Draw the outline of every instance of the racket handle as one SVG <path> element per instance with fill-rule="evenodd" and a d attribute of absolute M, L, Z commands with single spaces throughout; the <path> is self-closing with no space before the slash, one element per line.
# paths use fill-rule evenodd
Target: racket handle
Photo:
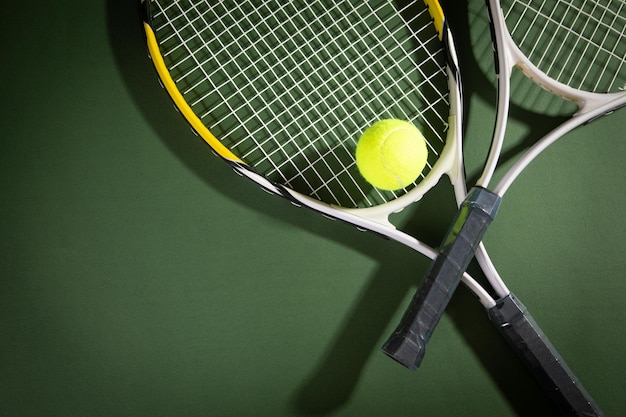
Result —
<path fill-rule="evenodd" d="M 473 187 L 457 213 L 456 217 L 441 246 L 437 257 L 431 265 L 397 328 L 382 347 L 383 352 L 411 370 L 418 370 L 424 355 L 426 346 L 432 334 L 474 254 L 475 250 L 496 213 L 502 198 L 484 188 Z"/>
<path fill-rule="evenodd" d="M 525 307 L 513 294 L 509 295 L 498 300 L 495 306 L 487 310 L 490 319 L 513 348 L 543 388 L 566 416 L 602 416 L 603 414 L 590 396 L 530 315 Z"/>

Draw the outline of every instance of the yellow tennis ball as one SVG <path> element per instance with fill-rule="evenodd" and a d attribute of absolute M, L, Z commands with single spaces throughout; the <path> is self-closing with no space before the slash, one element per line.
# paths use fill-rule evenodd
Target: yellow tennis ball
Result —
<path fill-rule="evenodd" d="M 406 121 L 395 119 L 385 119 L 375 123 L 365 130 L 357 143 L 356 152 L 356 164 L 362 176 L 371 184 L 377 188 L 384 190 L 396 190 L 401 189 L 416 181 L 426 165 L 428 153 L 425 139 L 420 131 L 413 125 Z"/>

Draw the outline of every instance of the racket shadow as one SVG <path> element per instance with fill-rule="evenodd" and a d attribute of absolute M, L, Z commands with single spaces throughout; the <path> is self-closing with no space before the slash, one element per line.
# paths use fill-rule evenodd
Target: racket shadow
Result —
<path fill-rule="evenodd" d="M 379 355 L 380 340 L 405 296 L 417 283 L 418 271 L 426 270 L 429 261 L 401 246 L 377 238 L 356 240 L 344 227 L 314 214 L 303 216 L 303 209 L 281 210 L 280 218 L 276 215 L 274 203 L 262 204 L 263 196 L 252 184 L 249 192 L 245 192 L 245 181 L 231 174 L 228 167 L 217 160 L 207 163 L 206 148 L 200 141 L 180 140 L 180 127 L 186 123 L 175 111 L 163 113 L 163 103 L 168 99 L 164 93 L 154 88 L 157 78 L 148 58 L 138 13 L 132 17 L 136 8 L 125 0 L 107 0 L 106 7 L 109 40 L 122 79 L 132 100 L 161 141 L 180 160 L 210 187 L 238 204 L 246 206 L 289 225 L 324 237 L 349 248 L 360 251 L 379 264 L 348 316 L 307 380 L 293 394 L 292 407 L 296 413 L 303 415 L 327 415 L 346 404 L 358 383 L 366 363 L 374 355 Z M 541 415 L 546 406 L 539 391 L 521 366 L 515 367 L 514 357 L 489 323 L 479 305 L 467 291 L 459 291 L 454 297 L 448 313 L 461 334 L 478 357 L 519 415 Z M 449 189 L 445 187 L 436 187 L 429 196 L 430 205 L 418 206 L 412 219 L 403 229 L 422 238 L 429 244 L 438 244 L 454 211 Z M 449 213 L 442 215 L 441 207 L 449 207 Z M 468 89 L 468 94 L 476 94 L 476 89 Z M 492 361 L 493 357 L 502 358 L 497 362 Z M 243 187 L 244 192 L 232 192 Z M 528 398 L 536 399 L 529 405 Z M 468 47 L 462 43 L 461 49 Z"/>
<path fill-rule="evenodd" d="M 311 372 L 309 378 L 294 392 L 291 405 L 295 412 L 301 415 L 325 415 L 330 414 L 343 407 L 349 400 L 358 384 L 367 363 L 374 355 L 379 355 L 380 338 L 390 321 L 397 307 L 402 301 L 410 287 L 414 284 L 414 275 L 406 266 L 420 270 L 427 267 L 427 262 L 420 259 L 416 262 L 414 254 L 404 249 L 394 254 L 387 250 L 382 251 L 387 255 L 385 261 L 381 260 L 378 268 L 368 280 L 367 284 L 348 316 L 344 318 L 334 338 Z M 370 246 L 368 256 L 376 256 Z M 388 366 L 398 366 L 390 361 Z"/>

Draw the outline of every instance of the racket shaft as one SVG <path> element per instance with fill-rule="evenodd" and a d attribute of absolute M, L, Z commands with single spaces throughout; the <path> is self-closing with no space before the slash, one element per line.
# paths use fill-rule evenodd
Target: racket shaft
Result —
<path fill-rule="evenodd" d="M 473 188 L 461 206 L 453 223 L 441 246 L 437 257 L 432 264 L 405 313 L 399 325 L 383 346 L 383 352 L 411 370 L 419 368 L 424 355 L 426 346 L 432 334 L 473 256 L 476 249 L 499 207 L 500 197 L 484 188 Z"/>
<path fill-rule="evenodd" d="M 526 308 L 512 293 L 496 302 L 496 306 L 488 309 L 489 317 L 545 390 L 566 416 L 603 416 L 602 412 L 581 384 L 529 314 Z"/>

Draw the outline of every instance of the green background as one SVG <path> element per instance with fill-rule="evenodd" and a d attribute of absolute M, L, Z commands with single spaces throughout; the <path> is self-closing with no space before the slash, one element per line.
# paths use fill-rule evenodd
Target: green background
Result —
<path fill-rule="evenodd" d="M 135 0 L 43 2 L 7 2 L 0 31 L 4 59 L 0 69 L 2 101 L 0 147 L 0 415 L 9 417 L 46 416 L 334 416 L 553 416 L 551 405 L 487 319 L 481 307 L 464 287 L 457 292 L 432 340 L 422 370 L 412 374 L 383 355 L 378 349 L 397 321 L 429 263 L 402 246 L 296 208 L 232 174 L 189 129 L 158 84 L 145 47 Z M 574 132 L 539 158 L 510 190 L 485 240 L 495 264 L 608 416 L 620 416 L 626 411 L 625 308 L 624 205 L 624 109 Z M 465 5 L 455 3 L 449 17 L 455 28 L 464 73 L 469 171 L 474 176 L 486 150 L 493 124 L 494 87 L 477 69 L 472 40 L 487 34 L 469 25 Z M 450 188 L 443 182 L 424 200 L 395 219 L 403 229 L 437 245 L 454 211 Z M 519 138 L 505 158 L 515 155 L 516 146 L 556 122 L 513 107 L 513 135 Z"/>

